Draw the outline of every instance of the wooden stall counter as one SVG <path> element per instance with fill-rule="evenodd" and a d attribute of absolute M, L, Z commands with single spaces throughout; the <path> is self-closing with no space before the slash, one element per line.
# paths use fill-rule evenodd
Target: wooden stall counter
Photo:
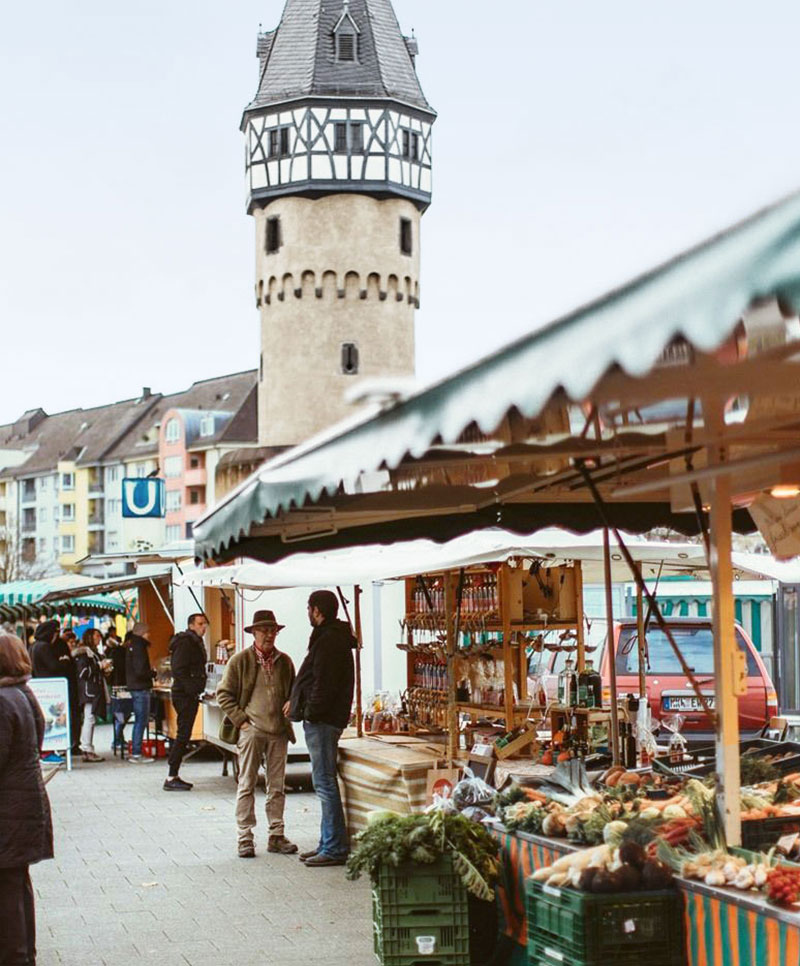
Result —
<path fill-rule="evenodd" d="M 422 811 L 426 803 L 428 772 L 444 758 L 444 748 L 422 739 L 399 735 L 391 735 L 386 737 L 342 738 L 339 745 L 339 774 L 349 833 L 352 835 L 366 827 L 367 815 L 372 811 L 386 809 L 405 814 Z"/>
<path fill-rule="evenodd" d="M 154 694 L 158 696 L 162 703 L 163 711 L 163 733 L 172 740 L 177 736 L 177 713 L 171 699 L 171 690 L 164 688 L 153 688 Z M 204 715 L 203 704 L 201 703 L 196 716 L 190 740 L 194 742 L 204 741 Z"/>

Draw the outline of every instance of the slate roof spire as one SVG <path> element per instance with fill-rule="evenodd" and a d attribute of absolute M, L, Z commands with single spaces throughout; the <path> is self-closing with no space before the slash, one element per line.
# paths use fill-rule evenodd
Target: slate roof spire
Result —
<path fill-rule="evenodd" d="M 404 37 L 390 0 L 287 0 L 281 20 L 276 30 L 259 33 L 257 51 L 260 63 L 260 79 L 257 94 L 245 112 L 305 97 L 350 97 L 392 99 L 433 113 L 422 90 L 415 71 L 416 40 Z M 337 56 L 336 30 L 346 26 L 356 37 L 354 57 L 345 59 Z"/>

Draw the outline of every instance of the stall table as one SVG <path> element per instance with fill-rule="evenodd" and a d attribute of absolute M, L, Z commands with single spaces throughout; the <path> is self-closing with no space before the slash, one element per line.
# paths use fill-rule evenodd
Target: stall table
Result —
<path fill-rule="evenodd" d="M 687 966 L 800 966 L 800 914 L 772 906 L 761 893 L 711 887 L 693 880 L 677 879 L 678 889 L 683 894 Z M 509 831 L 499 824 L 493 831 L 500 847 L 501 876 L 496 889 L 499 911 L 501 936 L 506 938 L 510 951 L 505 960 L 514 966 L 523 966 L 527 961 L 527 926 L 525 916 L 525 881 L 536 870 L 549 865 L 575 847 L 569 841 Z"/>
<path fill-rule="evenodd" d="M 388 809 L 403 814 L 418 812 L 424 808 L 426 801 L 428 771 L 436 766 L 444 757 L 444 749 L 419 739 L 397 735 L 387 738 L 343 738 L 339 745 L 339 775 L 349 834 L 353 834 L 366 827 L 367 815 L 374 810 Z"/>

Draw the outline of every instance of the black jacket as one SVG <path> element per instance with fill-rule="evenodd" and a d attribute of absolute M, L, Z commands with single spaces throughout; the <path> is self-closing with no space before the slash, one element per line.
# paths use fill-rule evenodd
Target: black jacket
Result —
<path fill-rule="evenodd" d="M 68 646 L 63 639 L 59 638 L 53 642 L 37 639 L 31 647 L 30 655 L 33 669 L 33 677 L 62 677 L 67 679 L 72 735 L 75 740 L 80 730 L 80 710 L 77 681 L 77 674 L 75 664 Z"/>
<path fill-rule="evenodd" d="M 192 695 L 201 695 L 205 689 L 207 654 L 203 640 L 191 630 L 187 629 L 173 636 L 169 645 L 173 681 L 172 690 L 178 693 Z"/>
<path fill-rule="evenodd" d="M 106 646 L 105 656 L 112 662 L 112 668 L 108 683 L 112 687 L 126 687 L 126 649 L 120 642 L 109 643 Z"/>
<path fill-rule="evenodd" d="M 0 869 L 12 868 L 26 865 L 53 857 L 53 839 L 50 806 L 43 782 L 39 756 L 45 728 L 43 715 L 31 691 L 21 679 L 0 678 Z"/>
<path fill-rule="evenodd" d="M 91 648 L 79 645 L 73 652 L 77 675 L 78 702 L 82 705 L 90 705 L 94 713 L 101 717 L 105 716 L 107 708 L 106 689 L 104 675 L 99 663 L 99 658 Z"/>
<path fill-rule="evenodd" d="M 128 638 L 124 647 L 125 663 L 125 679 L 129 690 L 151 690 L 153 682 L 153 675 L 148 651 L 150 643 L 144 638 L 131 634 Z"/>
<path fill-rule="evenodd" d="M 294 721 L 308 721 L 328 724 L 341 729 L 345 728 L 349 721 L 353 696 L 355 675 L 352 650 L 357 644 L 348 623 L 334 619 L 315 627 L 311 634 L 308 653 L 298 673 L 291 695 L 290 719 Z"/>

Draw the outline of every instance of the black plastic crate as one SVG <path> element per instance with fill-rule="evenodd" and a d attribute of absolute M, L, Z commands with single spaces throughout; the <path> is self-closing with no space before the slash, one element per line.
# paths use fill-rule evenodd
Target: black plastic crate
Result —
<path fill-rule="evenodd" d="M 587 960 L 562 951 L 551 943 L 532 939 L 528 945 L 528 966 L 614 966 L 618 960 L 597 959 Z M 685 966 L 685 956 L 683 950 L 674 950 L 662 949 L 659 954 L 648 953 L 646 959 L 630 961 L 636 962 L 638 966 Z"/>
<path fill-rule="evenodd" d="M 470 928 L 467 908 L 432 906 L 427 908 L 418 906 L 409 911 L 384 915 L 377 897 L 373 892 L 373 909 L 374 947 L 376 955 L 383 966 L 406 966 L 420 961 L 428 964 L 440 962 L 448 966 L 470 966 Z M 433 955 L 420 955 L 416 939 L 421 936 L 431 936 L 436 940 Z"/>
<path fill-rule="evenodd" d="M 782 836 L 796 832 L 800 832 L 800 815 L 794 816 L 784 816 L 753 820 L 746 820 L 741 823 L 742 837 L 742 848 L 755 852 L 768 851 Z"/>
<path fill-rule="evenodd" d="M 384 863 L 380 868 L 377 879 L 373 881 L 373 889 L 379 899 L 384 915 L 394 910 L 401 910 L 420 905 L 428 908 L 432 905 L 455 906 L 467 910 L 467 892 L 459 876 L 454 870 L 451 856 L 445 854 L 433 864 L 404 863 L 396 867 Z"/>
<path fill-rule="evenodd" d="M 527 919 L 530 955 L 541 957 L 544 948 L 564 957 L 563 962 L 600 966 L 612 964 L 659 966 L 681 966 L 683 945 L 683 919 L 680 897 L 676 890 L 610 894 L 594 894 L 568 888 L 553 888 L 529 878 L 526 888 Z"/>

